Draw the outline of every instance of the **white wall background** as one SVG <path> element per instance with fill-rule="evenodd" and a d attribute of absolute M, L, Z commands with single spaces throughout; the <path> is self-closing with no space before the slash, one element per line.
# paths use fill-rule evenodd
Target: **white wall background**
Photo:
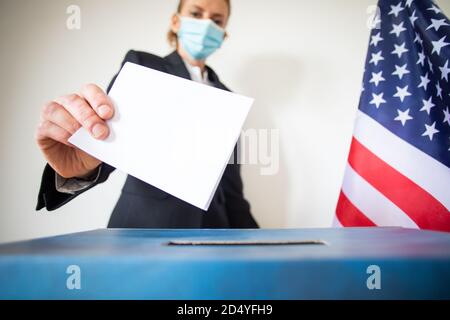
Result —
<path fill-rule="evenodd" d="M 246 128 L 272 128 L 280 130 L 280 172 L 273 176 L 261 176 L 259 166 L 243 166 L 243 175 L 246 194 L 252 205 L 254 215 L 264 228 L 330 227 L 339 192 L 356 112 L 369 36 L 367 8 L 377 0 L 272 0 L 234 0 L 229 32 L 230 36 L 222 50 L 208 62 L 234 91 L 255 97 L 257 101 L 247 121 Z M 105 227 L 125 178 L 124 173 L 116 172 L 107 183 L 92 190 L 55 212 L 34 211 L 40 179 L 45 162 L 34 142 L 34 134 L 41 106 L 48 100 L 65 93 L 76 92 L 83 83 L 93 82 L 105 87 L 116 72 L 126 51 L 131 48 L 164 55 L 170 52 L 165 38 L 170 16 L 177 6 L 175 0 L 0 0 L 0 91 L 1 95 L 0 116 L 0 242 L 32 238 Z M 66 27 L 66 8 L 72 4 L 81 6 L 81 31 L 69 31 Z M 443 12 L 450 12 L 450 0 L 439 0 Z"/>

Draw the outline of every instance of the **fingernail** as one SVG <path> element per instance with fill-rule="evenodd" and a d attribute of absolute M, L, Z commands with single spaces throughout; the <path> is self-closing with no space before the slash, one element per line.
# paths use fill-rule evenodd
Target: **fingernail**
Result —
<path fill-rule="evenodd" d="M 106 134 L 108 130 L 108 129 L 105 125 L 101 124 L 97 124 L 93 127 L 92 132 L 94 137 L 98 139 L 104 137 Z"/>
<path fill-rule="evenodd" d="M 100 117 L 104 118 L 109 116 L 111 112 L 111 108 L 107 105 L 103 105 L 101 106 L 100 106 L 98 110 Z"/>

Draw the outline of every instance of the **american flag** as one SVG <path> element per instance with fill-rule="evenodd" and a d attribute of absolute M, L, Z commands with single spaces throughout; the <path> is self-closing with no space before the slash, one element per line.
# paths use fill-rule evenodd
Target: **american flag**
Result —
<path fill-rule="evenodd" d="M 450 22 L 436 3 L 430 0 L 380 0 L 370 39 L 360 103 L 343 183 L 336 210 L 334 225 L 346 227 L 359 226 L 392 226 L 445 231 L 450 232 L 450 37 Z"/>

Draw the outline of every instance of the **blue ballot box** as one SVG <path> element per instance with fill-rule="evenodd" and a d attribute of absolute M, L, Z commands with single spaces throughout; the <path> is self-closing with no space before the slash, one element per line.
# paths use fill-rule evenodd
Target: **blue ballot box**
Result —
<path fill-rule="evenodd" d="M 450 234 L 397 228 L 351 228 L 345 229 L 226 230 L 101 230 L 0 245 L 0 299 L 249 299 L 450 299 Z"/>

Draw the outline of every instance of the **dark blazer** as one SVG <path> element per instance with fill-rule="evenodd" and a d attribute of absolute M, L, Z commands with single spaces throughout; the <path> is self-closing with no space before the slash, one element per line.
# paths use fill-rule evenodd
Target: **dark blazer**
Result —
<path fill-rule="evenodd" d="M 257 224 L 250 212 L 250 207 L 243 195 L 243 186 L 240 174 L 240 166 L 236 164 L 229 164 L 226 169 L 211 203 L 209 210 L 206 212 L 172 196 L 167 193 L 133 177 L 128 176 L 119 199 L 109 221 L 108 228 L 258 228 Z M 115 169 L 105 163 L 101 165 L 99 177 L 96 183 L 87 189 L 73 195 L 57 192 L 55 184 L 55 171 L 47 164 L 44 170 L 38 198 L 37 211 L 45 207 L 50 211 L 55 210 L 96 185 L 105 182 Z M 164 58 L 159 57 L 145 52 L 129 51 L 122 64 L 128 61 L 190 80 L 190 75 L 181 57 L 175 52 Z M 221 82 L 213 70 L 207 67 L 210 82 L 217 88 L 230 91 Z M 115 80 L 116 75 L 107 89 L 108 93 Z"/>

